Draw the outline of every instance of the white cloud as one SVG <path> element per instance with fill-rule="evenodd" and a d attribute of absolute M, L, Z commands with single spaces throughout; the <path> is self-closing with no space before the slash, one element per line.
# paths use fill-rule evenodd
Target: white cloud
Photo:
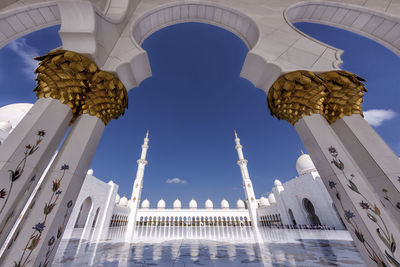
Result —
<path fill-rule="evenodd" d="M 34 73 L 34 71 L 38 65 L 38 61 L 34 60 L 33 58 L 38 56 L 39 52 L 37 48 L 33 47 L 26 43 L 26 39 L 24 38 L 20 38 L 10 43 L 8 47 L 18 55 L 21 57 L 24 63 L 23 71 L 29 78 L 33 79 L 37 76 Z"/>
<path fill-rule="evenodd" d="M 167 179 L 166 183 L 170 184 L 172 183 L 174 183 L 179 184 L 177 183 L 187 184 L 187 181 L 186 180 L 182 180 L 178 178 L 173 178 L 171 179 Z"/>
<path fill-rule="evenodd" d="M 364 112 L 364 117 L 367 122 L 371 125 L 376 127 L 381 125 L 383 122 L 384 121 L 389 120 L 393 118 L 397 115 L 397 113 L 389 109 L 390 110 L 378 109 L 373 109 Z"/>

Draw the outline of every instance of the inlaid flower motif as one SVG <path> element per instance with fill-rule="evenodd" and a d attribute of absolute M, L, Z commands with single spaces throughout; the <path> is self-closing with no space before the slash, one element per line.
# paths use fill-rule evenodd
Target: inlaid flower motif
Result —
<path fill-rule="evenodd" d="M 371 206 L 367 203 L 363 201 L 359 203 L 363 210 L 364 209 L 369 209 L 370 207 Z"/>
<path fill-rule="evenodd" d="M 332 181 L 329 181 L 329 186 L 332 190 L 336 185 L 336 183 Z"/>
<path fill-rule="evenodd" d="M 58 191 L 54 193 L 57 195 L 59 195 L 63 192 L 61 190 L 56 190 Z"/>
<path fill-rule="evenodd" d="M 71 208 L 73 203 L 71 199 L 67 204 L 67 207 L 70 208 Z"/>
<path fill-rule="evenodd" d="M 346 219 L 350 219 L 355 217 L 354 213 L 349 210 L 345 210 L 345 215 Z"/>
<path fill-rule="evenodd" d="M 336 148 L 335 148 L 331 146 L 331 147 L 328 148 L 329 153 L 334 157 L 337 157 L 338 154 Z"/>
<path fill-rule="evenodd" d="M 45 130 L 41 130 L 37 132 L 39 133 L 37 135 L 41 137 L 45 136 Z"/>
<path fill-rule="evenodd" d="M 382 192 L 386 192 L 384 193 L 388 192 L 388 190 L 384 188 L 383 187 Z"/>
<path fill-rule="evenodd" d="M 61 170 L 68 170 L 69 169 L 69 165 L 65 164 L 61 166 Z"/>
<path fill-rule="evenodd" d="M 356 229 L 354 232 L 356 236 L 361 243 L 364 243 L 365 241 L 363 234 Z"/>
<path fill-rule="evenodd" d="M 58 229 L 57 234 L 57 238 L 58 240 L 61 236 L 63 231 L 63 227 L 61 225 Z"/>
<path fill-rule="evenodd" d="M 36 230 L 40 233 L 44 230 L 45 226 L 44 223 L 38 223 L 33 227 L 31 228 L 35 230 Z"/>
<path fill-rule="evenodd" d="M 53 236 L 49 239 L 48 243 L 48 247 L 49 246 L 53 245 L 55 241 L 55 237 Z"/>
<path fill-rule="evenodd" d="M 61 181 L 60 179 L 55 179 L 57 180 L 53 180 L 53 182 L 52 191 L 55 192 L 59 189 Z"/>
<path fill-rule="evenodd" d="M 397 202 L 396 206 L 399 210 L 400 208 L 400 202 Z"/>
<path fill-rule="evenodd" d="M 30 144 L 28 145 L 26 145 L 25 148 L 27 149 L 31 149 L 32 148 Z"/>
<path fill-rule="evenodd" d="M 5 198 L 5 197 L 7 194 L 6 190 L 4 189 L 6 188 L 4 188 L 0 190 L 0 198 Z"/>

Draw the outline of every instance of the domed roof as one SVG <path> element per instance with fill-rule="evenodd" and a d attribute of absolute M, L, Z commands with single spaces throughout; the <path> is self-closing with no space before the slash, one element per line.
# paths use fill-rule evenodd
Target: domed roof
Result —
<path fill-rule="evenodd" d="M 146 197 L 145 201 L 144 199 L 141 205 L 142 210 L 143 209 L 147 209 L 150 208 L 150 203 L 148 199 Z"/>
<path fill-rule="evenodd" d="M 192 199 L 189 203 L 189 208 L 192 209 L 197 209 L 197 204 L 196 200 Z"/>
<path fill-rule="evenodd" d="M 221 208 L 224 209 L 229 209 L 229 202 L 225 199 L 224 198 L 221 202 Z"/>
<path fill-rule="evenodd" d="M 262 196 L 260 199 L 260 206 L 270 206 L 270 203 L 268 199 Z"/>
<path fill-rule="evenodd" d="M 87 175 L 91 175 L 92 176 L 94 172 L 93 169 L 89 169 L 87 172 Z"/>
<path fill-rule="evenodd" d="M 10 122 L 11 121 L 0 121 L 0 130 L 8 133 L 12 130 L 12 126 Z"/>
<path fill-rule="evenodd" d="M 17 127 L 16 126 L 22 119 L 30 109 L 33 105 L 34 104 L 24 103 L 19 103 L 15 104 L 12 104 L 4 106 L 0 108 L 0 121 L 5 121 L 10 123 L 12 127 L 13 128 Z"/>
<path fill-rule="evenodd" d="M 312 171 L 316 171 L 315 166 L 312 161 L 310 156 L 307 154 L 303 154 L 297 159 L 296 164 L 296 169 L 299 175 L 304 175 L 302 174 L 308 173 Z"/>
<path fill-rule="evenodd" d="M 173 208 L 176 209 L 181 209 L 181 201 L 177 198 L 173 203 Z"/>
<path fill-rule="evenodd" d="M 124 195 L 121 199 L 120 197 L 119 205 L 126 206 L 128 205 L 128 200 Z"/>
<path fill-rule="evenodd" d="M 213 209 L 213 202 L 209 199 L 207 200 L 206 200 L 205 204 L 205 208 L 208 209 Z"/>
<path fill-rule="evenodd" d="M 268 197 L 268 200 L 270 204 L 275 204 L 276 202 L 276 201 L 275 197 L 273 193 L 270 193 Z"/>
<path fill-rule="evenodd" d="M 280 180 L 276 179 L 274 181 L 274 185 L 277 186 L 282 186 L 282 184 Z"/>
<path fill-rule="evenodd" d="M 166 205 L 165 201 L 161 198 L 158 202 L 157 205 L 157 209 L 165 209 Z"/>
<path fill-rule="evenodd" d="M 117 203 L 117 205 L 120 201 L 120 196 L 121 195 L 117 194 L 115 199 L 115 203 Z"/>
<path fill-rule="evenodd" d="M 236 203 L 238 209 L 244 209 L 245 208 L 245 204 L 244 201 L 239 198 Z"/>

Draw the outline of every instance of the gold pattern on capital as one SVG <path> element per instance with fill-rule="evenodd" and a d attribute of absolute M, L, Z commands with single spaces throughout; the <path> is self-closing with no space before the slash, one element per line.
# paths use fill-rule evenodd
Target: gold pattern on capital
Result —
<path fill-rule="evenodd" d="M 105 71 L 101 71 L 93 61 L 78 53 L 72 51 L 62 50 L 54 50 L 45 55 L 34 59 L 41 61 L 39 66 L 35 71 L 37 74 L 37 87 L 33 90 L 39 98 L 52 98 L 57 99 L 62 103 L 67 105 L 71 108 L 73 115 L 71 123 L 81 114 L 88 114 L 99 117 L 106 125 L 111 119 L 115 119 L 124 114 L 128 104 L 128 95 L 126 89 L 118 78 L 114 75 Z"/>
<path fill-rule="evenodd" d="M 349 116 L 353 114 L 359 114 L 363 116 L 361 104 L 363 101 L 364 92 L 368 90 L 365 88 L 363 83 L 364 79 L 352 73 L 345 71 L 331 71 L 323 73 L 317 75 L 325 81 L 328 92 L 326 100 L 324 115 L 326 119 L 330 124 L 345 116 Z"/>
<path fill-rule="evenodd" d="M 279 119 L 284 119 L 293 125 L 300 119 L 308 115 L 315 114 L 319 114 L 323 115 L 324 109 L 323 103 L 324 103 L 326 95 L 326 88 L 323 81 L 316 75 L 312 72 L 308 71 L 301 70 L 292 72 L 280 76 L 271 87 L 268 93 L 268 106 L 271 112 L 271 115 L 275 116 Z"/>
<path fill-rule="evenodd" d="M 289 122 L 293 125 L 300 119 L 308 115 L 317 114 L 323 115 L 330 124 L 345 116 L 349 116 L 353 114 L 359 114 L 363 116 L 361 104 L 363 101 L 364 92 L 368 92 L 363 83 L 364 79 L 350 72 L 339 70 L 326 72 L 318 74 L 309 71 L 299 70 L 282 75 L 278 78 L 271 87 L 267 95 L 268 104 L 271 114 L 279 119 L 283 119 Z"/>

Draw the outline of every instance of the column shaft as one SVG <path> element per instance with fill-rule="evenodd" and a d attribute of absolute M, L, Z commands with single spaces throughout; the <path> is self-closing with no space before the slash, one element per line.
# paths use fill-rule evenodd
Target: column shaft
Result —
<path fill-rule="evenodd" d="M 16 263 L 20 266 L 48 266 L 51 264 L 74 205 L 74 203 L 80 191 L 85 176 L 95 152 L 105 126 L 99 118 L 85 114 L 77 119 L 61 148 L 48 173 L 44 179 L 41 189 L 36 195 L 30 210 L 22 219 L 13 241 L 3 255 L 0 264 L 3 266 L 12 266 Z"/>
<path fill-rule="evenodd" d="M 342 143 L 327 122 L 321 115 L 314 114 L 299 120 L 295 125 L 297 131 L 312 159 L 323 181 L 329 192 L 336 207 L 346 226 L 353 238 L 355 243 L 368 266 L 382 265 L 382 261 L 388 266 L 400 259 L 400 252 L 396 249 L 396 245 L 400 240 L 400 235 L 397 229 L 397 225 L 392 221 L 368 182 L 364 179 L 356 165 Z"/>
<path fill-rule="evenodd" d="M 386 208 L 394 221 L 400 222 L 400 161 L 398 157 L 364 119 L 358 113 L 351 116 L 346 116 L 338 120 L 331 125 L 333 129 L 351 155 L 378 196 L 383 204 Z M 396 225 L 400 229 L 400 223 Z"/>
<path fill-rule="evenodd" d="M 50 98 L 40 98 L 34 105 L 0 147 L 0 181 L 1 198 L 0 201 L 0 246 L 3 246 L 9 232 L 13 226 L 40 177 L 54 154 L 56 149 L 67 130 L 72 117 L 71 109 L 66 105 L 61 103 L 57 100 Z"/>

